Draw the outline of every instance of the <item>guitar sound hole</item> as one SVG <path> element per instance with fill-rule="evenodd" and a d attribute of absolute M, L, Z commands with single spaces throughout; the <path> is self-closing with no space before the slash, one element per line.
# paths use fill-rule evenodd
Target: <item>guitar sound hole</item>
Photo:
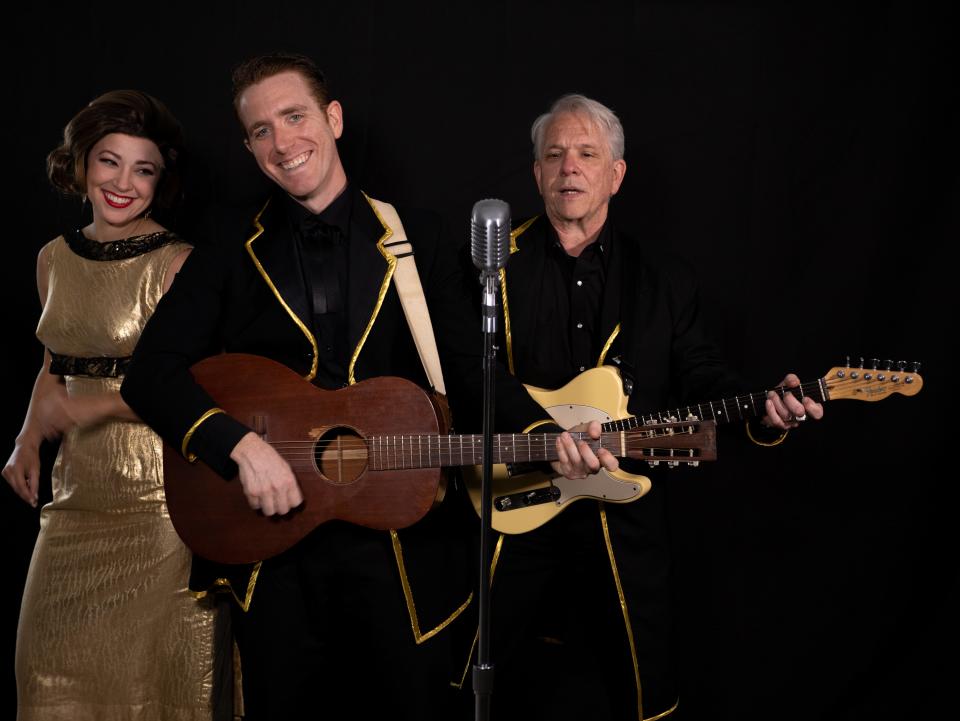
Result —
<path fill-rule="evenodd" d="M 363 437 L 354 429 L 343 426 L 329 428 L 319 437 L 314 447 L 314 463 L 317 471 L 324 480 L 335 485 L 348 485 L 358 480 L 367 469 L 368 459 L 367 446 Z"/>

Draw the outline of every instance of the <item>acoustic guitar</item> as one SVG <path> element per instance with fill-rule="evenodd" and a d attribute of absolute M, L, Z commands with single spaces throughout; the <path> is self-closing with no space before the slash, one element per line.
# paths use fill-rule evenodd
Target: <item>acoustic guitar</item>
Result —
<path fill-rule="evenodd" d="M 164 447 L 164 482 L 168 507 L 175 530 L 191 550 L 207 559 L 227 563 L 246 563 L 265 559 L 287 550 L 322 522 L 337 519 L 376 529 L 399 529 L 417 522 L 444 496 L 443 468 L 482 464 L 483 435 L 450 435 L 441 399 L 403 378 L 379 376 L 336 391 L 319 389 L 285 366 L 267 358 L 245 354 L 221 354 L 196 363 L 191 369 L 194 379 L 211 395 L 217 405 L 270 443 L 289 463 L 301 487 L 305 502 L 284 516 L 267 516 L 249 507 L 238 477 L 225 479 L 201 462 L 191 463 L 169 444 Z M 605 431 L 598 440 L 585 439 L 595 449 L 606 448 L 619 457 L 650 459 L 665 458 L 692 462 L 715 459 L 715 424 L 711 421 L 682 421 Z M 556 433 L 496 434 L 493 439 L 493 462 L 499 464 L 556 460 Z"/>
<path fill-rule="evenodd" d="M 720 423 L 765 415 L 766 391 L 664 411 L 637 417 L 629 414 L 619 371 L 612 365 L 586 370 L 560 389 L 552 390 L 526 386 L 529 393 L 561 427 L 570 428 L 595 419 L 601 423 L 604 432 L 632 430 L 654 424 L 707 419 Z M 508 464 L 494 466 L 492 480 L 493 509 L 490 517 L 493 529 L 506 534 L 524 533 L 542 526 L 577 500 L 595 499 L 619 503 L 629 503 L 645 495 L 653 485 L 648 477 L 620 470 L 609 472 L 603 469 L 583 479 L 573 480 L 543 472 L 514 473 Z M 850 365 L 848 358 L 846 366 L 831 368 L 824 377 L 793 388 L 778 387 L 773 390 L 781 396 L 790 393 L 799 399 L 807 395 L 818 402 L 841 399 L 877 401 L 895 394 L 914 396 L 924 385 L 916 363 L 886 361 L 885 368 L 874 358 L 872 368 Z M 481 467 L 464 469 L 465 481 L 475 510 L 479 515 L 481 506 Z M 647 458 L 652 466 L 666 460 L 666 467 L 676 466 L 676 459 Z"/>

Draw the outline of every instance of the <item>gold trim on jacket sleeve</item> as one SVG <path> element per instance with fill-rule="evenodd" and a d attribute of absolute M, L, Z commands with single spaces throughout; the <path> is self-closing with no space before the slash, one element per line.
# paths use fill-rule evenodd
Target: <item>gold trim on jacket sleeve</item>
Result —
<path fill-rule="evenodd" d="M 396 530 L 389 531 L 405 597 L 415 643 L 418 645 L 431 638 L 448 626 L 472 603 L 473 593 L 469 594 L 465 602 L 436 627 L 425 633 L 421 633 L 418 617 L 408 576 L 406 572 L 403 557 L 402 547 Z"/>
<path fill-rule="evenodd" d="M 245 242 L 245 247 L 257 270 L 261 275 L 276 298 L 293 321 L 308 339 L 312 350 L 310 370 L 305 378 L 310 382 L 315 377 L 318 369 L 318 346 L 315 338 L 303 322 L 290 307 L 284 299 L 257 257 L 252 247 L 252 243 L 264 232 L 264 228 L 259 219 L 269 204 L 269 199 L 255 218 L 253 222 L 258 230 Z"/>
<path fill-rule="evenodd" d="M 771 441 L 763 441 L 755 437 L 751 430 L 749 419 L 745 424 L 746 434 L 751 441 L 757 445 L 764 447 L 773 447 L 782 443 L 789 432 L 789 429 L 783 429 L 779 437 Z"/>
<path fill-rule="evenodd" d="M 193 435 L 200 425 L 212 416 L 226 412 L 217 406 L 207 411 L 189 428 L 184 437 L 181 444 L 181 453 L 188 462 L 195 463 L 197 459 L 196 454 L 189 452 L 188 447 L 190 441 Z"/>
<path fill-rule="evenodd" d="M 544 425 L 551 424 L 555 424 L 556 426 L 556 422 L 553 418 L 537 421 L 531 424 L 525 428 L 522 432 L 523 434 L 529 433 L 536 428 Z"/>
<path fill-rule="evenodd" d="M 638 661 L 635 647 L 634 638 L 625 596 L 620 577 L 610 536 L 608 522 L 603 501 L 598 501 L 599 510 L 604 538 L 620 604 L 624 622 L 633 665 L 637 694 L 638 719 L 643 719 L 642 693 Z"/>

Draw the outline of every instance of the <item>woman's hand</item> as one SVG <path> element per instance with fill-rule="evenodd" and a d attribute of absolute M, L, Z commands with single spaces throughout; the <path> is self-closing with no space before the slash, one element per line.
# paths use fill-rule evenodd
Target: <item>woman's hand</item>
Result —
<path fill-rule="evenodd" d="M 16 494 L 33 507 L 37 505 L 40 470 L 39 444 L 18 437 L 15 447 L 2 472 L 3 476 Z"/>

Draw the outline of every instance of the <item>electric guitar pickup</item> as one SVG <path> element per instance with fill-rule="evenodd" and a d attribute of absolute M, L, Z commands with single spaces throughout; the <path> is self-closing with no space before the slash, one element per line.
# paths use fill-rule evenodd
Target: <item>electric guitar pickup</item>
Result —
<path fill-rule="evenodd" d="M 399 529 L 419 521 L 444 495 L 443 467 L 481 464 L 483 460 L 483 435 L 449 435 L 445 407 L 440 398 L 397 376 L 372 378 L 338 390 L 321 390 L 279 362 L 255 355 L 221 354 L 201 361 L 190 368 L 193 376 L 220 408 L 257 433 L 288 461 L 303 493 L 304 503 L 283 516 L 267 516 L 249 506 L 239 478 L 225 479 L 201 462 L 191 463 L 175 447 L 164 445 L 164 481 L 167 504 L 173 525 L 185 544 L 201 557 L 224 563 L 244 563 L 267 559 L 291 547 L 321 523 L 335 518 L 375 529 Z M 595 448 L 605 447 L 617 456 L 648 459 L 683 457 L 690 460 L 715 458 L 715 423 L 711 421 L 683 421 L 606 430 L 598 440 L 583 438 Z M 495 434 L 492 441 L 494 463 L 526 463 L 556 460 L 556 433 Z"/>
<path fill-rule="evenodd" d="M 667 410 L 643 416 L 629 415 L 619 371 L 612 365 L 586 370 L 560 389 L 552 390 L 526 386 L 529 393 L 561 427 L 569 428 L 594 420 L 601 422 L 603 432 L 635 430 L 653 424 L 712 420 L 718 424 L 764 415 L 767 391 Z M 603 469 L 582 479 L 572 480 L 555 474 L 536 471 L 513 475 L 508 464 L 498 464 L 493 467 L 491 525 L 494 530 L 508 534 L 526 533 L 547 523 L 575 501 L 588 499 L 627 504 L 645 495 L 653 485 L 648 477 L 619 470 L 610 472 Z M 791 392 L 798 399 L 807 396 L 819 402 L 841 399 L 877 401 L 895 394 L 914 396 L 923 386 L 918 363 L 886 361 L 885 368 L 874 358 L 872 368 L 851 366 L 848 358 L 846 366 L 832 368 L 821 378 L 793 388 L 780 387 L 772 389 L 781 396 Z M 467 488 L 476 513 L 480 514 L 482 469 L 478 467 L 463 469 Z M 645 459 L 653 466 L 664 460 L 667 467 L 696 462 L 707 458 L 658 456 Z"/>

